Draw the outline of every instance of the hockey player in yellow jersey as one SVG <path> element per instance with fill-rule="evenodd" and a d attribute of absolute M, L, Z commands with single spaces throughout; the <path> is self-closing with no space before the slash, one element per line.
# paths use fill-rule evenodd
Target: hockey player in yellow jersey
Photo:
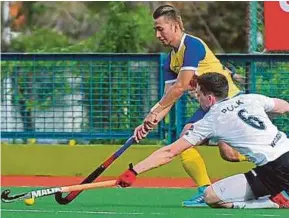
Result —
<path fill-rule="evenodd" d="M 136 128 L 134 134 L 137 139 L 141 139 L 145 137 L 151 129 L 155 127 L 159 121 L 163 119 L 170 110 L 173 105 L 185 92 L 194 88 L 194 78 L 208 72 L 217 72 L 225 76 L 229 84 L 229 98 L 237 95 L 240 91 L 234 83 L 232 78 L 241 78 L 237 75 L 233 75 L 227 68 L 225 68 L 208 47 L 201 39 L 185 33 L 180 15 L 174 7 L 169 5 L 164 5 L 157 8 L 153 14 L 154 22 L 155 35 L 164 45 L 172 48 L 164 65 L 165 76 L 165 88 L 163 97 L 151 110 L 141 125 Z M 191 178 L 195 181 L 198 186 L 199 193 L 190 199 L 183 202 L 183 206 L 191 207 L 196 206 L 205 206 L 203 195 L 203 191 L 207 186 L 211 184 L 210 180 L 208 176 L 205 164 L 202 158 L 196 148 L 192 148 L 185 151 L 181 154 L 182 164 L 184 168 Z M 219 146 L 221 152 L 221 156 L 227 160 L 236 161 L 246 160 L 246 158 L 227 146 L 225 143 L 220 143 Z M 208 109 L 200 107 L 189 120 L 184 128 L 182 133 L 191 128 L 194 123 L 203 118 Z"/>

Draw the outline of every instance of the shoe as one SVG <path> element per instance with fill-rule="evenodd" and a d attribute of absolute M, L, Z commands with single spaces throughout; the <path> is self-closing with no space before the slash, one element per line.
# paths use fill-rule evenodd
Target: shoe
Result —
<path fill-rule="evenodd" d="M 182 202 L 182 206 L 187 207 L 207 207 L 209 206 L 205 203 L 204 198 L 204 194 L 205 190 L 207 187 L 208 186 L 203 186 L 198 188 L 198 193 L 191 198 Z"/>
<path fill-rule="evenodd" d="M 284 196 L 282 192 L 278 194 L 273 197 L 270 197 L 270 199 L 274 202 L 279 205 L 279 208 L 288 208 L 289 210 L 289 200 Z"/>
<path fill-rule="evenodd" d="M 286 197 L 289 201 L 289 190 L 285 191 L 285 190 L 281 192 L 285 198 Z"/>

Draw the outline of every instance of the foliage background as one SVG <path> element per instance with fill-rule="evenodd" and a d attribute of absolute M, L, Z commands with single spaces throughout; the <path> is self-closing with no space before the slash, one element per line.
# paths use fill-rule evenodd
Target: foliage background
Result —
<path fill-rule="evenodd" d="M 19 33 L 19 36 L 15 38 L 9 46 L 2 43 L 2 51 L 9 52 L 157 52 L 166 51 L 155 38 L 152 27 L 153 23 L 151 16 L 153 10 L 158 6 L 167 2 L 58 2 L 43 2 L 22 2 L 18 14 L 12 19 L 12 31 Z M 245 18 L 247 2 L 168 2 L 176 6 L 180 11 L 183 17 L 184 25 L 187 31 L 203 39 L 215 52 L 244 52 L 247 50 L 246 39 L 246 19 L 240 19 L 240 17 Z M 24 17 L 22 22 L 17 25 L 13 25 L 19 23 L 18 17 Z"/>

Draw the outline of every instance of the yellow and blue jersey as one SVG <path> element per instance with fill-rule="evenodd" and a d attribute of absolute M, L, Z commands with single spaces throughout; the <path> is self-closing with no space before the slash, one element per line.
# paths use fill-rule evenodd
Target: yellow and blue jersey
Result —
<path fill-rule="evenodd" d="M 205 73 L 211 72 L 215 72 L 219 73 L 223 75 L 227 78 L 229 85 L 229 97 L 236 96 L 240 91 L 234 83 L 231 76 L 230 72 L 225 68 L 213 53 L 204 42 L 200 39 L 191 35 L 184 34 L 181 41 L 178 51 L 172 50 L 169 54 L 164 66 L 165 76 L 164 74 L 165 83 L 171 83 L 176 81 L 179 72 L 183 70 L 191 70 L 195 71 L 195 74 L 199 76 Z"/>

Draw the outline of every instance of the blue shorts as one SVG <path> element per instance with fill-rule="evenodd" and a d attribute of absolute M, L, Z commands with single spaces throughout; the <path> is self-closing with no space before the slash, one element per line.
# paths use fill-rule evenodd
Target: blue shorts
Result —
<path fill-rule="evenodd" d="M 195 113 L 191 116 L 193 117 L 191 117 L 187 120 L 186 124 L 193 123 L 194 123 L 202 119 L 208 111 L 207 109 L 206 111 L 200 107 L 199 108 L 196 112 L 195 110 Z"/>

